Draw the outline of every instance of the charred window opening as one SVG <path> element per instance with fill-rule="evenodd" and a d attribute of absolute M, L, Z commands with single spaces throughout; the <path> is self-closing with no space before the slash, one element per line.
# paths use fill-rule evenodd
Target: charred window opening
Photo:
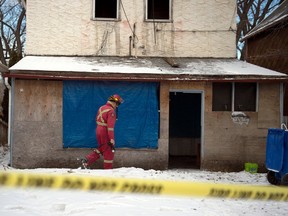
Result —
<path fill-rule="evenodd" d="M 212 110 L 215 111 L 231 111 L 232 107 L 231 108 L 232 102 L 232 83 L 213 83 L 213 91 L 212 106 Z"/>
<path fill-rule="evenodd" d="M 256 111 L 256 95 L 257 87 L 256 83 L 235 83 L 235 94 L 234 111 Z"/>
<path fill-rule="evenodd" d="M 169 20 L 170 18 L 170 9 L 171 5 L 170 1 L 172 0 L 147 0 L 147 19 L 150 20 Z"/>
<path fill-rule="evenodd" d="M 118 17 L 118 0 L 94 0 L 94 18 L 97 19 L 117 19 Z"/>

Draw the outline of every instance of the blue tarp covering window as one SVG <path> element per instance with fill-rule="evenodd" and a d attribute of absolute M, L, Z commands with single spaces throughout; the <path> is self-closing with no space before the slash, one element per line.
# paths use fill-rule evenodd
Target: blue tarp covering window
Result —
<path fill-rule="evenodd" d="M 95 119 L 99 107 L 106 103 L 108 97 L 114 94 L 118 94 L 124 99 L 124 103 L 118 107 L 118 120 L 116 121 L 115 132 L 116 148 L 120 148 L 124 147 L 131 148 L 158 148 L 158 126 L 159 122 L 158 105 L 158 92 L 157 94 L 158 83 L 126 82 L 85 81 L 63 81 L 63 136 L 64 148 L 95 148 L 97 144 L 95 133 L 96 124 Z"/>

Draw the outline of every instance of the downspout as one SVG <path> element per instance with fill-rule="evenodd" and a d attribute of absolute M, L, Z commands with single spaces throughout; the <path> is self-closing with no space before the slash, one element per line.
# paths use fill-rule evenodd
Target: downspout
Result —
<path fill-rule="evenodd" d="M 10 165 L 12 165 L 11 148 L 11 112 L 12 114 L 11 105 L 11 87 L 8 81 L 8 77 L 5 77 L 5 86 L 8 88 L 9 94 L 8 98 L 9 97 L 8 101 L 9 99 L 8 108 L 8 145 L 10 149 Z"/>
<path fill-rule="evenodd" d="M 131 52 L 132 46 L 131 48 L 132 44 L 132 36 L 129 36 L 129 56 L 130 58 L 132 54 L 132 50 Z"/>

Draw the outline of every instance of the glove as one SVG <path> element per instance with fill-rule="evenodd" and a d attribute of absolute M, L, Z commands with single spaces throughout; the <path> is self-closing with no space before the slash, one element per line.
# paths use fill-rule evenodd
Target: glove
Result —
<path fill-rule="evenodd" d="M 112 150 L 112 152 L 115 152 L 115 147 L 113 143 L 109 142 L 108 141 L 108 146 L 110 146 Z"/>

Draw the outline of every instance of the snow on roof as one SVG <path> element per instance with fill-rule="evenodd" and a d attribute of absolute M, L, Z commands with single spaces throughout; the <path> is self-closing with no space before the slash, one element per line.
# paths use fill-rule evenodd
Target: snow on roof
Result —
<path fill-rule="evenodd" d="M 206 59 L 184 58 L 172 58 L 180 67 L 173 67 L 166 62 L 163 58 L 147 58 L 113 57 L 75 57 L 31 56 L 27 56 L 9 69 L 11 73 L 35 73 L 39 74 L 42 72 L 67 72 L 71 73 L 75 72 L 86 73 L 106 73 L 140 74 L 145 75 L 145 74 L 164 75 L 166 74 L 171 75 L 176 75 L 185 74 L 190 75 L 215 76 L 219 75 L 223 76 L 227 75 L 231 76 L 235 75 L 239 75 L 243 76 L 247 75 L 264 76 L 275 76 L 279 77 L 288 75 L 264 68 L 245 62 L 234 59 Z"/>

